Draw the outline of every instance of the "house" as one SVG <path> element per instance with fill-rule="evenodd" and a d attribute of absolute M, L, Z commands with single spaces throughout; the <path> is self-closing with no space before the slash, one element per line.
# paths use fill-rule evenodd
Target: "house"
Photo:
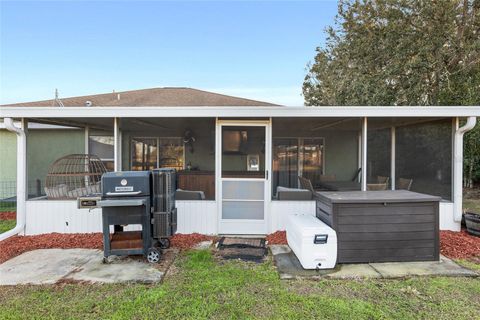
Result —
<path fill-rule="evenodd" d="M 97 140 L 102 139 L 110 147 L 103 145 L 103 149 L 110 150 L 100 154 L 109 168 L 113 169 L 113 137 L 109 137 L 109 133 L 102 132 L 102 128 L 95 130 L 95 126 L 91 126 L 91 140 L 85 139 L 84 125 L 74 126 L 63 126 L 52 119 L 41 123 L 32 122 L 28 124 L 29 133 L 27 158 L 32 160 L 28 162 L 28 192 L 31 197 L 44 195 L 45 180 L 50 164 L 62 156 L 77 153 L 84 153 L 89 144 L 94 149 L 99 146 Z M 268 103 L 240 98 L 187 88 L 155 88 L 149 89 L 110 93 L 62 99 L 57 101 L 55 99 L 35 102 L 13 104 L 8 106 L 58 106 L 60 102 L 65 106 L 83 106 L 89 103 L 93 105 L 116 106 L 237 106 L 273 105 Z M 5 125 L 0 120 L 0 164 L 0 199 L 14 197 L 16 176 L 16 135 L 5 129 Z"/>
<path fill-rule="evenodd" d="M 462 180 L 463 134 L 474 127 L 480 112 L 479 107 L 336 107 L 288 107 L 183 88 L 160 88 L 1 106 L 0 113 L 7 129 L 17 134 L 17 214 L 25 217 L 17 229 L 26 234 L 54 232 L 101 232 L 100 210 L 78 210 L 75 199 L 54 200 L 43 197 L 28 199 L 25 190 L 32 177 L 26 173 L 35 161 L 36 155 L 29 153 L 32 131 L 25 130 L 30 122 L 77 128 L 85 141 L 76 152 L 98 155 L 110 170 L 146 170 L 158 167 L 175 167 L 178 171 L 178 233 L 229 234 L 265 234 L 285 229 L 286 215 L 293 213 L 303 213 L 321 216 L 322 202 L 313 197 L 309 189 L 321 189 L 330 197 L 362 197 L 378 190 L 382 192 L 374 194 L 377 202 L 385 206 L 396 198 L 403 198 L 405 203 L 414 202 L 412 195 L 425 194 L 441 200 L 432 215 L 409 220 L 398 227 L 413 236 L 429 234 L 438 243 L 438 229 L 459 230 L 462 211 Z M 393 213 L 388 213 L 375 221 L 382 221 L 375 228 L 390 226 L 401 219 Z M 403 209 L 395 209 L 409 219 L 410 214 Z M 21 127 L 12 127 L 13 121 L 20 121 Z M 51 136 L 60 135 L 52 131 Z"/>

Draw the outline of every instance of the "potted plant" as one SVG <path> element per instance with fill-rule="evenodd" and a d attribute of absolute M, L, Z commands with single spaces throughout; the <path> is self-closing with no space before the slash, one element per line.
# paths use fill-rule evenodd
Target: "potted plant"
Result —
<path fill-rule="evenodd" d="M 464 215 L 466 227 L 469 234 L 474 235 L 480 237 L 480 213 L 469 212 L 465 212 Z"/>

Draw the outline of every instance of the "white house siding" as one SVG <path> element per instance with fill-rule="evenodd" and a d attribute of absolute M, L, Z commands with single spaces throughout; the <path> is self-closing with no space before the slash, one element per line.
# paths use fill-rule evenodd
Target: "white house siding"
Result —
<path fill-rule="evenodd" d="M 32 235 L 56 232 L 61 233 L 81 233 L 102 232 L 102 226 L 101 209 L 94 209 L 90 211 L 87 209 L 78 209 L 76 200 L 32 200 L 26 202 L 26 222 L 25 235 Z M 178 216 L 178 233 L 191 233 L 195 232 L 205 234 L 215 234 L 217 229 L 217 206 L 215 201 L 176 201 Z M 139 225 L 128 226 L 126 230 L 139 230 Z"/>
<path fill-rule="evenodd" d="M 86 209 L 77 209 L 77 201 L 67 200 L 32 200 L 26 202 L 26 222 L 25 235 L 31 235 L 55 232 L 62 233 L 82 233 L 101 232 L 102 228 L 101 209 L 94 209 L 90 211 Z"/>
<path fill-rule="evenodd" d="M 26 224 L 25 235 L 31 235 L 56 232 L 61 233 L 81 233 L 102 232 L 101 209 L 94 209 L 90 211 L 86 209 L 78 209 L 76 201 L 68 200 L 63 201 L 41 200 L 31 200 L 26 202 Z M 218 218 L 216 201 L 177 201 L 178 225 L 177 232 L 185 234 L 193 233 L 210 234 L 217 234 Z M 268 234 L 280 230 L 285 230 L 287 216 L 291 214 L 306 214 L 315 215 L 315 201 L 270 201 L 270 215 L 268 221 Z M 440 202 L 440 230 L 460 231 L 460 223 L 454 222 L 453 217 L 453 202 Z M 136 230 L 139 226 L 129 226 L 127 230 Z"/>
<path fill-rule="evenodd" d="M 270 210 L 269 234 L 279 230 L 285 230 L 286 226 L 287 216 L 293 214 L 304 214 L 315 215 L 316 206 L 314 201 L 271 201 Z"/>
<path fill-rule="evenodd" d="M 190 234 L 188 233 L 217 234 L 217 223 L 218 219 L 217 210 L 217 205 L 216 201 L 210 201 L 201 200 L 197 201 L 176 201 L 177 213 L 177 233 Z"/>
<path fill-rule="evenodd" d="M 440 230 L 444 230 L 459 231 L 461 230 L 461 226 L 460 222 L 458 222 L 454 221 L 454 203 L 452 202 L 442 201 L 439 206 L 439 212 L 440 210 L 439 217 L 439 226 Z"/>

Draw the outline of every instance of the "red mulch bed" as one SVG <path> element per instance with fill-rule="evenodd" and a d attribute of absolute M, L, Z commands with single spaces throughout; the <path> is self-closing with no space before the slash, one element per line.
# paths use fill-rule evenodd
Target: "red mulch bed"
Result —
<path fill-rule="evenodd" d="M 16 212 L 14 211 L 6 211 L 4 212 L 0 212 L 0 220 L 15 220 L 16 218 Z"/>
<path fill-rule="evenodd" d="M 181 249 L 188 249 L 203 241 L 216 240 L 216 237 L 204 235 L 196 233 L 192 233 L 194 234 L 176 234 L 170 239 L 171 243 L 171 246 L 174 247 Z"/>
<path fill-rule="evenodd" d="M 103 237 L 102 233 L 79 234 L 69 234 L 52 233 L 32 236 L 14 236 L 0 242 L 0 264 L 25 252 L 40 249 L 60 248 L 63 249 L 80 248 L 95 249 L 103 249 Z M 215 237 L 195 233 L 193 234 L 176 234 L 171 239 L 171 246 L 181 249 L 188 249 L 203 241 L 211 240 L 215 240 Z"/>
<path fill-rule="evenodd" d="M 0 264 L 8 260 L 25 252 L 38 249 L 60 248 L 64 249 L 79 248 L 101 249 L 103 246 L 102 233 L 80 234 L 68 234 L 50 233 L 52 234 L 47 234 L 31 236 L 14 236 L 0 242 Z"/>
<path fill-rule="evenodd" d="M 277 232 L 270 234 L 266 237 L 266 239 L 269 245 L 286 245 L 287 243 L 286 235 L 286 231 L 277 231 Z"/>
<path fill-rule="evenodd" d="M 459 259 L 468 259 L 476 257 L 480 257 L 480 237 L 473 236 L 468 234 L 466 230 L 462 230 L 461 232 L 445 231 L 440 231 L 440 253 L 450 258 Z"/>

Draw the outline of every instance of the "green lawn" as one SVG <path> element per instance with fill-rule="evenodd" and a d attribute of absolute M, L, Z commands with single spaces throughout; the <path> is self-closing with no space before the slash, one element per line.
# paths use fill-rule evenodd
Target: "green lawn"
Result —
<path fill-rule="evenodd" d="M 463 207 L 465 211 L 480 213 L 480 199 L 464 199 L 463 203 Z"/>
<path fill-rule="evenodd" d="M 178 319 L 244 319 L 248 318 L 291 319 L 307 318 L 314 319 L 379 319 L 383 318 L 408 319 L 477 319 L 480 308 L 480 280 L 469 278 L 415 278 L 404 280 L 368 280 L 360 281 L 334 280 L 312 281 L 302 280 L 280 281 L 270 261 L 259 265 L 236 262 L 216 262 L 209 251 L 196 251 L 184 254 L 177 260 L 163 283 L 155 286 L 141 285 L 105 285 L 67 284 L 51 286 L 29 286 L 3 287 L 0 291 L 0 319 L 37 318 L 64 319 L 68 318 L 155 319 L 161 318 Z"/>
<path fill-rule="evenodd" d="M 0 212 L 15 211 L 16 211 L 16 206 L 11 206 L 10 204 L 6 205 L 5 205 L 2 203 L 0 203 Z"/>
<path fill-rule="evenodd" d="M 6 231 L 10 230 L 14 228 L 16 224 L 16 220 L 0 220 L 0 233 L 2 233 Z"/>

